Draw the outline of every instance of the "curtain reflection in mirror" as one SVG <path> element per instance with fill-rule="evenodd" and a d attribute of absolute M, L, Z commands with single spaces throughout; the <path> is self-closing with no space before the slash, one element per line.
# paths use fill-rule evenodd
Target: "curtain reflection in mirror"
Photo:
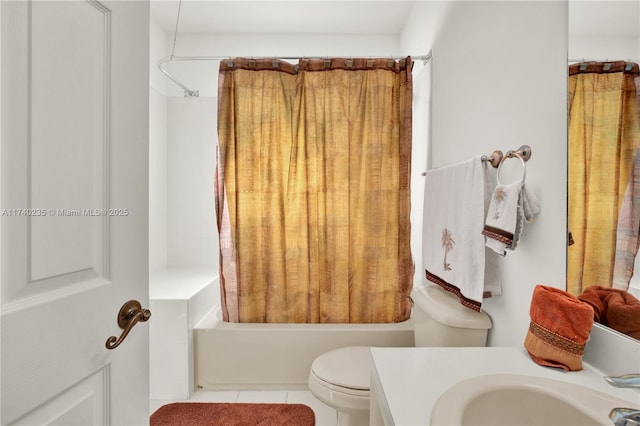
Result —
<path fill-rule="evenodd" d="M 637 63 L 621 62 L 604 63 L 596 62 L 570 65 L 569 76 L 568 226 L 572 242 L 568 249 L 567 291 L 578 296 L 591 285 L 627 290 L 633 271 L 634 261 L 638 248 L 640 220 L 640 158 L 638 151 L 640 140 L 640 71 Z"/>

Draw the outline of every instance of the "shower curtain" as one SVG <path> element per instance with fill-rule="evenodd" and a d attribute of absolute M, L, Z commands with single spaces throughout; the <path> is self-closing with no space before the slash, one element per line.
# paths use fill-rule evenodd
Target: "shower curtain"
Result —
<path fill-rule="evenodd" d="M 567 290 L 574 295 L 580 295 L 584 288 L 593 285 L 626 289 L 632 274 L 634 261 L 638 246 L 638 227 L 640 223 L 640 170 L 637 157 L 638 147 L 640 143 L 640 117 L 636 84 L 640 85 L 638 65 L 621 62 L 579 64 L 571 65 L 569 72 L 568 225 L 573 241 L 568 250 Z"/>
<path fill-rule="evenodd" d="M 297 65 L 279 60 L 235 59 L 221 62 L 219 75 L 217 172 L 216 177 L 216 209 L 220 239 L 221 299 L 224 320 L 234 322 L 325 323 L 379 323 L 404 321 L 409 318 L 411 307 L 409 296 L 414 269 L 410 248 L 410 187 L 412 78 L 410 57 L 400 61 L 384 59 L 301 59 Z"/>

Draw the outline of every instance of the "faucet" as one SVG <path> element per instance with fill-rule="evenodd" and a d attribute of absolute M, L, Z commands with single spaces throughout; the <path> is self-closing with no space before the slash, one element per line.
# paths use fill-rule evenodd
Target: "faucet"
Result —
<path fill-rule="evenodd" d="M 609 418 L 613 421 L 615 426 L 640 426 L 640 410 L 636 409 L 624 408 L 615 408 L 610 411 Z"/>
<path fill-rule="evenodd" d="M 613 421 L 615 426 L 640 426 L 640 409 L 622 408 L 615 408 L 610 411 L 609 418 Z M 628 388 L 640 388 L 640 374 L 626 374 L 628 375 L 616 376 L 604 376 L 605 381 L 615 387 Z"/>
<path fill-rule="evenodd" d="M 615 387 L 628 388 L 640 388 L 640 374 L 626 374 L 628 375 L 616 376 L 605 376 L 604 379 L 608 383 Z"/>

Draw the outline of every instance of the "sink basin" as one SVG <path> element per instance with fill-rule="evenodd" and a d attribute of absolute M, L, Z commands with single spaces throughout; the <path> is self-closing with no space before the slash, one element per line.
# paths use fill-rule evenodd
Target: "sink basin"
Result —
<path fill-rule="evenodd" d="M 571 426 L 596 426 L 609 425 L 613 423 L 609 418 L 610 410 L 616 407 L 636 408 L 635 404 L 586 387 L 561 381 L 533 376 L 519 375 L 484 375 L 461 381 L 442 394 L 432 410 L 431 425 L 455 426 L 460 425 L 489 426 L 550 426 L 554 425 Z"/>

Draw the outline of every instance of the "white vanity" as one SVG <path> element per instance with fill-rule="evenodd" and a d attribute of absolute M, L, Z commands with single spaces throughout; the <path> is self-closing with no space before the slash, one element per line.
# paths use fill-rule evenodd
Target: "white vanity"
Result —
<path fill-rule="evenodd" d="M 461 348 L 426 347 L 422 348 L 371 348 L 372 366 L 371 389 L 371 425 L 429 425 L 433 409 L 442 394 L 459 382 L 473 377 L 496 374 L 508 374 L 532 376 L 556 380 L 587 387 L 592 389 L 629 402 L 626 407 L 640 407 L 640 390 L 616 388 L 606 383 L 603 378 L 603 374 L 585 363 L 583 371 L 569 372 L 540 366 L 532 361 L 524 348 L 511 347 Z"/>

